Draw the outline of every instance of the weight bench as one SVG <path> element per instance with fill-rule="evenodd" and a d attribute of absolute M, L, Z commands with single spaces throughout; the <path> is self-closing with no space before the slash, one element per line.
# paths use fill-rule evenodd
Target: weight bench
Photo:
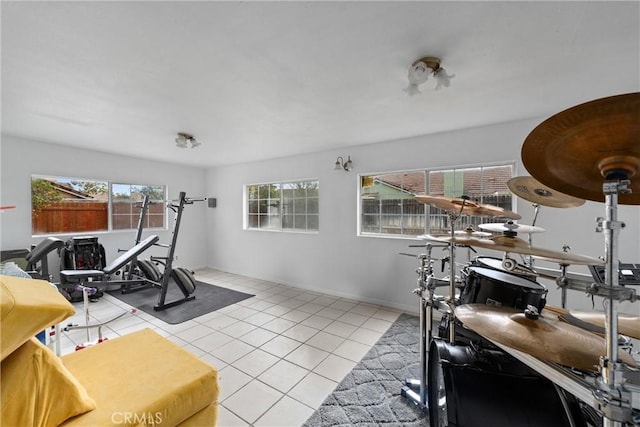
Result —
<path fill-rule="evenodd" d="M 61 283 L 81 284 L 87 282 L 91 282 L 91 286 L 107 285 L 116 283 L 107 280 L 114 274 L 127 264 L 133 260 L 150 247 L 154 245 L 160 238 L 156 235 L 152 235 L 147 238 L 128 250 L 117 258 L 102 270 L 64 270 L 60 271 L 60 277 Z"/>

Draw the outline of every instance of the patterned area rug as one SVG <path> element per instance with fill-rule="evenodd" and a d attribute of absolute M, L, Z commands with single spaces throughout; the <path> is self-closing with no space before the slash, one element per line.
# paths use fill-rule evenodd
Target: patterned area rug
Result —
<path fill-rule="evenodd" d="M 336 388 L 320 407 L 305 423 L 304 427 L 331 426 L 376 426 L 380 425 L 397 426 L 426 426 L 428 416 L 406 399 L 400 396 L 400 392 L 406 378 L 417 378 L 419 374 L 419 322 L 418 317 L 402 314 L 398 319 Z"/>

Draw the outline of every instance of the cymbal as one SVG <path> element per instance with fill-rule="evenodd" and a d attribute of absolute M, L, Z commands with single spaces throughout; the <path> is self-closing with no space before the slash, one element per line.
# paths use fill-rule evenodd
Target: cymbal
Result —
<path fill-rule="evenodd" d="M 490 237 L 491 233 L 484 232 L 475 230 L 473 228 L 469 227 L 463 230 L 457 230 L 453 233 L 456 235 L 463 236 L 467 236 L 480 238 L 485 237 Z"/>
<path fill-rule="evenodd" d="M 586 201 L 569 195 L 564 194 L 540 183 L 534 178 L 530 176 L 521 176 L 510 179 L 507 183 L 508 188 L 516 195 L 530 202 L 545 206 L 560 208 L 578 207 L 584 204 Z"/>
<path fill-rule="evenodd" d="M 563 193 L 582 199 L 601 202 L 605 200 L 603 186 L 605 180 L 629 179 L 631 182 L 628 187 L 633 192 L 618 195 L 618 204 L 640 205 L 640 91 L 598 99 L 575 106 L 554 115 L 540 124 L 527 136 L 522 147 L 521 154 L 524 166 L 531 175 L 543 184 Z"/>
<path fill-rule="evenodd" d="M 460 237 L 471 237 L 480 239 L 481 238 L 486 238 L 491 236 L 491 233 L 487 233 L 479 231 L 455 230 L 454 235 Z M 425 234 L 416 236 L 417 239 L 437 242 L 444 243 L 449 243 L 450 239 L 450 234 L 442 235 L 437 235 Z M 465 243 L 464 246 L 468 246 Z"/>
<path fill-rule="evenodd" d="M 499 232 L 504 233 L 504 232 L 527 233 L 538 233 L 546 231 L 544 228 L 533 226 L 514 223 L 513 221 L 509 221 L 505 223 L 492 223 L 480 224 L 477 226 L 483 230 L 487 230 L 493 232 Z"/>
<path fill-rule="evenodd" d="M 596 311 L 592 312 L 578 311 L 568 310 L 556 307 L 546 306 L 545 309 L 558 314 L 558 315 L 569 314 L 583 321 L 601 328 L 605 328 L 605 313 Z M 622 314 L 618 314 L 618 333 L 624 335 L 637 339 L 640 339 L 640 317 Z M 564 320 L 561 317 L 560 320 Z"/>
<path fill-rule="evenodd" d="M 446 211 L 457 212 L 471 216 L 478 216 L 501 217 L 512 219 L 521 219 L 520 215 L 497 206 L 477 203 L 470 200 L 462 199 L 449 198 L 441 196 L 419 195 L 415 195 L 415 199 L 420 202 L 426 204 L 439 208 Z"/>
<path fill-rule="evenodd" d="M 601 265 L 605 263 L 597 258 L 560 251 L 556 251 L 540 248 L 532 247 L 525 241 L 519 238 L 510 236 L 503 235 L 490 238 L 484 238 L 480 239 L 471 237 L 459 236 L 453 238 L 446 236 L 434 236 L 434 240 L 441 242 L 452 242 L 456 245 L 477 247 L 511 253 L 516 253 L 526 255 L 530 255 L 537 259 L 553 262 L 565 265 Z"/>
<path fill-rule="evenodd" d="M 469 304 L 455 307 L 455 315 L 465 327 L 472 330 L 488 339 L 527 353 L 540 359 L 583 370 L 598 371 L 599 357 L 606 355 L 606 346 L 604 338 L 567 323 L 558 320 L 556 316 L 543 314 L 537 319 L 528 319 L 523 312 L 509 307 L 499 307 L 482 304 Z M 636 366 L 635 360 L 628 354 L 620 351 L 619 356 L 620 360 L 631 366 Z"/>

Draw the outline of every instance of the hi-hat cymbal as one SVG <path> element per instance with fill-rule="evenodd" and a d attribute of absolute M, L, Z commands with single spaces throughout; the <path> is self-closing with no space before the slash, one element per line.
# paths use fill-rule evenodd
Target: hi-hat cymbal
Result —
<path fill-rule="evenodd" d="M 513 221 L 509 221 L 505 223 L 492 223 L 480 224 L 477 226 L 483 230 L 487 230 L 493 232 L 510 233 L 508 232 L 523 233 L 538 233 L 546 231 L 544 228 L 533 226 L 514 223 Z"/>
<path fill-rule="evenodd" d="M 531 176 L 521 176 L 510 179 L 507 183 L 508 188 L 517 196 L 536 204 L 550 207 L 563 208 L 577 207 L 583 205 L 586 201 L 581 199 L 568 195 L 562 193 L 544 185 Z"/>
<path fill-rule="evenodd" d="M 575 106 L 554 115 L 537 126 L 526 138 L 521 151 L 522 161 L 528 172 L 540 182 L 560 192 L 583 199 L 601 202 L 605 201 L 603 185 L 606 180 L 618 180 L 627 179 L 631 181 L 628 187 L 632 192 L 618 195 L 618 204 L 640 205 L 640 92 L 598 99 Z"/>
<path fill-rule="evenodd" d="M 505 235 L 481 239 L 463 236 L 456 236 L 453 238 L 446 236 L 434 236 L 434 240 L 441 242 L 452 242 L 457 245 L 462 246 L 466 246 L 477 247 L 510 253 L 515 253 L 532 256 L 537 259 L 558 263 L 564 265 L 601 265 L 605 263 L 597 258 L 565 252 L 533 247 L 523 240 L 519 238 Z"/>
<path fill-rule="evenodd" d="M 479 216 L 500 217 L 519 220 L 521 217 L 519 214 L 506 210 L 500 207 L 486 204 L 482 204 L 465 199 L 461 199 L 449 198 L 441 196 L 419 195 L 415 195 L 415 199 L 420 202 L 426 204 L 439 208 L 446 211 L 460 213 L 471 216 Z"/>
<path fill-rule="evenodd" d="M 538 319 L 528 319 L 523 312 L 509 307 L 499 307 L 482 304 L 459 305 L 455 310 L 455 315 L 465 327 L 472 330 L 488 339 L 527 353 L 540 359 L 583 370 L 597 371 L 599 363 L 599 356 L 606 356 L 606 347 L 604 338 L 559 320 L 553 315 L 541 314 Z M 628 354 L 624 352 L 619 352 L 619 359 L 630 366 L 636 366 L 635 360 Z"/>
<path fill-rule="evenodd" d="M 546 306 L 545 309 L 557 314 L 558 316 L 562 316 L 564 314 L 568 314 L 582 321 L 601 328 L 605 328 L 605 313 L 596 311 L 592 312 L 578 311 L 568 310 L 556 307 Z M 637 339 L 640 339 L 640 317 L 621 314 L 617 314 L 618 324 L 618 333 L 624 335 Z M 567 321 L 561 317 L 558 317 L 562 320 Z"/>
<path fill-rule="evenodd" d="M 491 233 L 480 231 L 474 230 L 473 228 L 469 227 L 463 230 L 456 230 L 453 234 L 460 236 L 467 236 L 480 238 L 487 237 L 491 237 Z"/>
<path fill-rule="evenodd" d="M 448 238 L 451 236 L 443 235 L 439 235 L 423 234 L 425 235 L 420 235 L 416 236 L 417 239 L 424 240 L 433 241 L 443 243 L 448 243 Z"/>
<path fill-rule="evenodd" d="M 457 230 L 454 232 L 455 236 L 460 237 L 471 237 L 480 239 L 481 238 L 488 238 L 493 234 L 479 231 L 469 231 L 469 229 L 465 230 Z M 444 243 L 448 243 L 450 240 L 450 234 L 435 235 L 429 234 L 425 234 L 416 236 L 417 239 L 437 242 Z"/>

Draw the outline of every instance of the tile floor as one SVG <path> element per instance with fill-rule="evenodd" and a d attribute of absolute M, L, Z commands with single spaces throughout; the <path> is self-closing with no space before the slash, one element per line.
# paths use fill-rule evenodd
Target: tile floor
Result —
<path fill-rule="evenodd" d="M 197 280 L 256 295 L 255 297 L 176 325 L 169 324 L 143 312 L 125 316 L 111 323 L 103 329 L 103 335 L 112 338 L 148 327 L 195 354 L 218 369 L 220 386 L 218 426 L 300 426 L 321 404 L 334 388 L 399 316 L 398 310 L 303 290 L 292 287 L 209 269 L 196 271 Z M 90 305 L 91 322 L 104 321 L 130 307 L 117 299 L 106 294 L 99 301 Z M 60 341 L 62 354 L 74 351 L 76 345 L 86 341 L 86 332 L 79 330 L 63 333 Z M 77 316 L 66 322 L 85 324 L 82 303 L 77 303 Z M 90 338 L 98 338 L 95 330 Z"/>

